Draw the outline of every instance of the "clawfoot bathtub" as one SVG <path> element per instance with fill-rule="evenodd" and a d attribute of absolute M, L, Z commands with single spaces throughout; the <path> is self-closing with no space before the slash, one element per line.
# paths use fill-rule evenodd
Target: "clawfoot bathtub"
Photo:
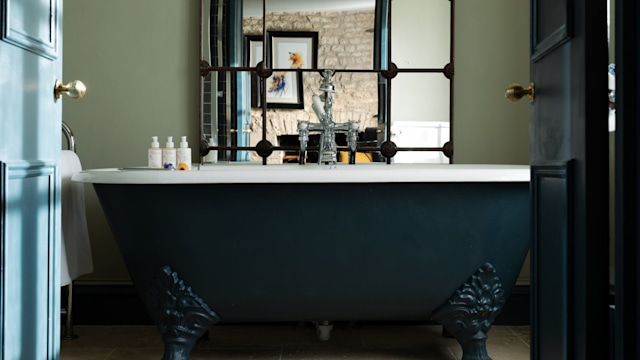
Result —
<path fill-rule="evenodd" d="M 436 320 L 458 339 L 466 359 L 489 359 L 485 345 L 487 331 L 506 300 L 516 280 L 529 247 L 529 170 L 528 166 L 470 165 L 388 165 L 376 163 L 330 167 L 314 165 L 216 165 L 196 171 L 136 170 L 101 169 L 84 171 L 75 175 L 72 180 L 93 184 L 133 281 L 165 341 L 165 359 L 187 359 L 195 342 L 211 325 L 220 322 L 312 321 L 322 326 L 331 321 L 358 320 Z"/>

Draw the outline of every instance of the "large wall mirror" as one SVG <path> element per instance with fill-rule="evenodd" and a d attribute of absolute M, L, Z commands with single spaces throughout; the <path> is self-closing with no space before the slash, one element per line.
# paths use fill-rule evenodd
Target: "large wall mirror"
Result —
<path fill-rule="evenodd" d="M 201 114 L 201 151 L 205 162 L 226 161 L 248 161 L 266 164 L 291 162 L 299 150 L 297 120 L 319 121 L 312 108 L 312 96 L 319 93 L 323 70 L 330 69 L 333 73 L 334 96 L 333 115 L 336 122 L 352 120 L 359 122 L 358 145 L 359 161 L 449 163 L 453 158 L 453 140 L 451 129 L 453 118 L 453 37 L 454 0 L 297 0 L 201 0 L 201 71 L 202 79 Z M 285 92 L 279 88 L 282 78 L 289 86 Z M 309 154 L 313 154 L 313 144 L 310 139 Z M 336 138 L 339 148 L 344 145 Z"/>

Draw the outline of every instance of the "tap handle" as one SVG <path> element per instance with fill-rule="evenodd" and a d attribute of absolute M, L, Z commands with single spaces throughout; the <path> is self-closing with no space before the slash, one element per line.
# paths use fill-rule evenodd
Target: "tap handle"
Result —
<path fill-rule="evenodd" d="M 358 121 L 348 121 L 348 137 L 347 135 L 348 140 L 348 144 L 352 152 L 356 151 L 358 137 L 358 133 L 360 122 Z"/>
<path fill-rule="evenodd" d="M 306 162 L 306 151 L 301 149 L 299 152 L 298 157 L 298 161 L 299 165 L 304 165 Z"/>
<path fill-rule="evenodd" d="M 305 150 L 306 148 L 307 143 L 309 139 L 309 121 L 303 120 L 298 120 L 298 126 L 297 124 L 299 136 L 298 137 L 300 144 L 301 150 Z"/>
<path fill-rule="evenodd" d="M 313 95 L 312 98 L 312 108 L 314 112 L 320 121 L 324 121 L 325 114 L 324 107 L 319 96 L 317 95 Z"/>
<path fill-rule="evenodd" d="M 356 152 L 354 151 L 349 151 L 348 162 L 350 164 L 355 164 L 356 162 Z"/>

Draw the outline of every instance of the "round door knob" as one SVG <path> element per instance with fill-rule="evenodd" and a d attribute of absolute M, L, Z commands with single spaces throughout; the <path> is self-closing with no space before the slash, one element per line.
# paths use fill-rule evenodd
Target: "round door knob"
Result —
<path fill-rule="evenodd" d="M 76 80 L 69 83 L 65 85 L 60 80 L 56 80 L 56 82 L 54 90 L 54 94 L 56 99 L 60 99 L 63 94 L 65 94 L 73 98 L 77 99 L 81 98 L 85 95 L 86 91 L 86 86 L 82 81 Z"/>
<path fill-rule="evenodd" d="M 529 86 L 525 88 L 519 84 L 515 83 L 508 86 L 505 91 L 505 97 L 510 100 L 515 102 L 520 100 L 521 98 L 526 96 L 529 99 L 530 103 L 533 103 L 535 99 L 535 86 L 532 81 Z"/>

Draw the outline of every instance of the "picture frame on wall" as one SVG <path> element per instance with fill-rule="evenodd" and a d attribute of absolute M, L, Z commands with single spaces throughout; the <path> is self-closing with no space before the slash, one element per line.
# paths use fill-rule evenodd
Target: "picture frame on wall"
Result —
<path fill-rule="evenodd" d="M 245 66 L 252 67 L 256 67 L 258 63 L 263 60 L 263 37 L 260 35 L 244 35 L 244 42 Z M 262 80 L 255 72 L 251 72 L 250 79 L 251 107 L 262 107 Z"/>
<path fill-rule="evenodd" d="M 308 69 L 317 68 L 318 32 L 268 31 L 269 66 L 276 70 L 271 78 L 267 79 L 267 107 L 272 107 L 304 109 L 303 85 L 303 72 L 287 71 L 285 69 Z"/>
<path fill-rule="evenodd" d="M 304 109 L 303 84 L 303 72 L 289 71 L 285 69 L 308 69 L 317 68 L 318 32 L 303 32 L 271 31 L 266 34 L 268 39 L 267 58 L 267 67 L 275 70 L 269 78 L 265 79 L 266 85 L 255 73 L 251 73 L 251 107 L 262 107 L 262 92 L 266 91 L 267 108 Z M 262 36 L 258 35 L 245 35 L 245 62 L 247 66 L 254 67 L 263 59 L 264 47 Z"/>
<path fill-rule="evenodd" d="M 300 32 L 278 31 L 268 31 L 269 50 L 270 57 L 269 62 L 270 67 L 274 69 L 286 69 L 290 68 L 305 69 L 312 69 L 317 68 L 318 32 Z"/>
<path fill-rule="evenodd" d="M 245 35 L 245 65 L 251 67 L 255 67 L 259 62 L 263 60 L 263 39 L 261 35 Z"/>
<path fill-rule="evenodd" d="M 266 79 L 266 96 L 267 108 L 277 108 L 300 109 L 304 109 L 303 96 L 302 73 L 293 71 L 274 71 L 272 75 Z"/>

